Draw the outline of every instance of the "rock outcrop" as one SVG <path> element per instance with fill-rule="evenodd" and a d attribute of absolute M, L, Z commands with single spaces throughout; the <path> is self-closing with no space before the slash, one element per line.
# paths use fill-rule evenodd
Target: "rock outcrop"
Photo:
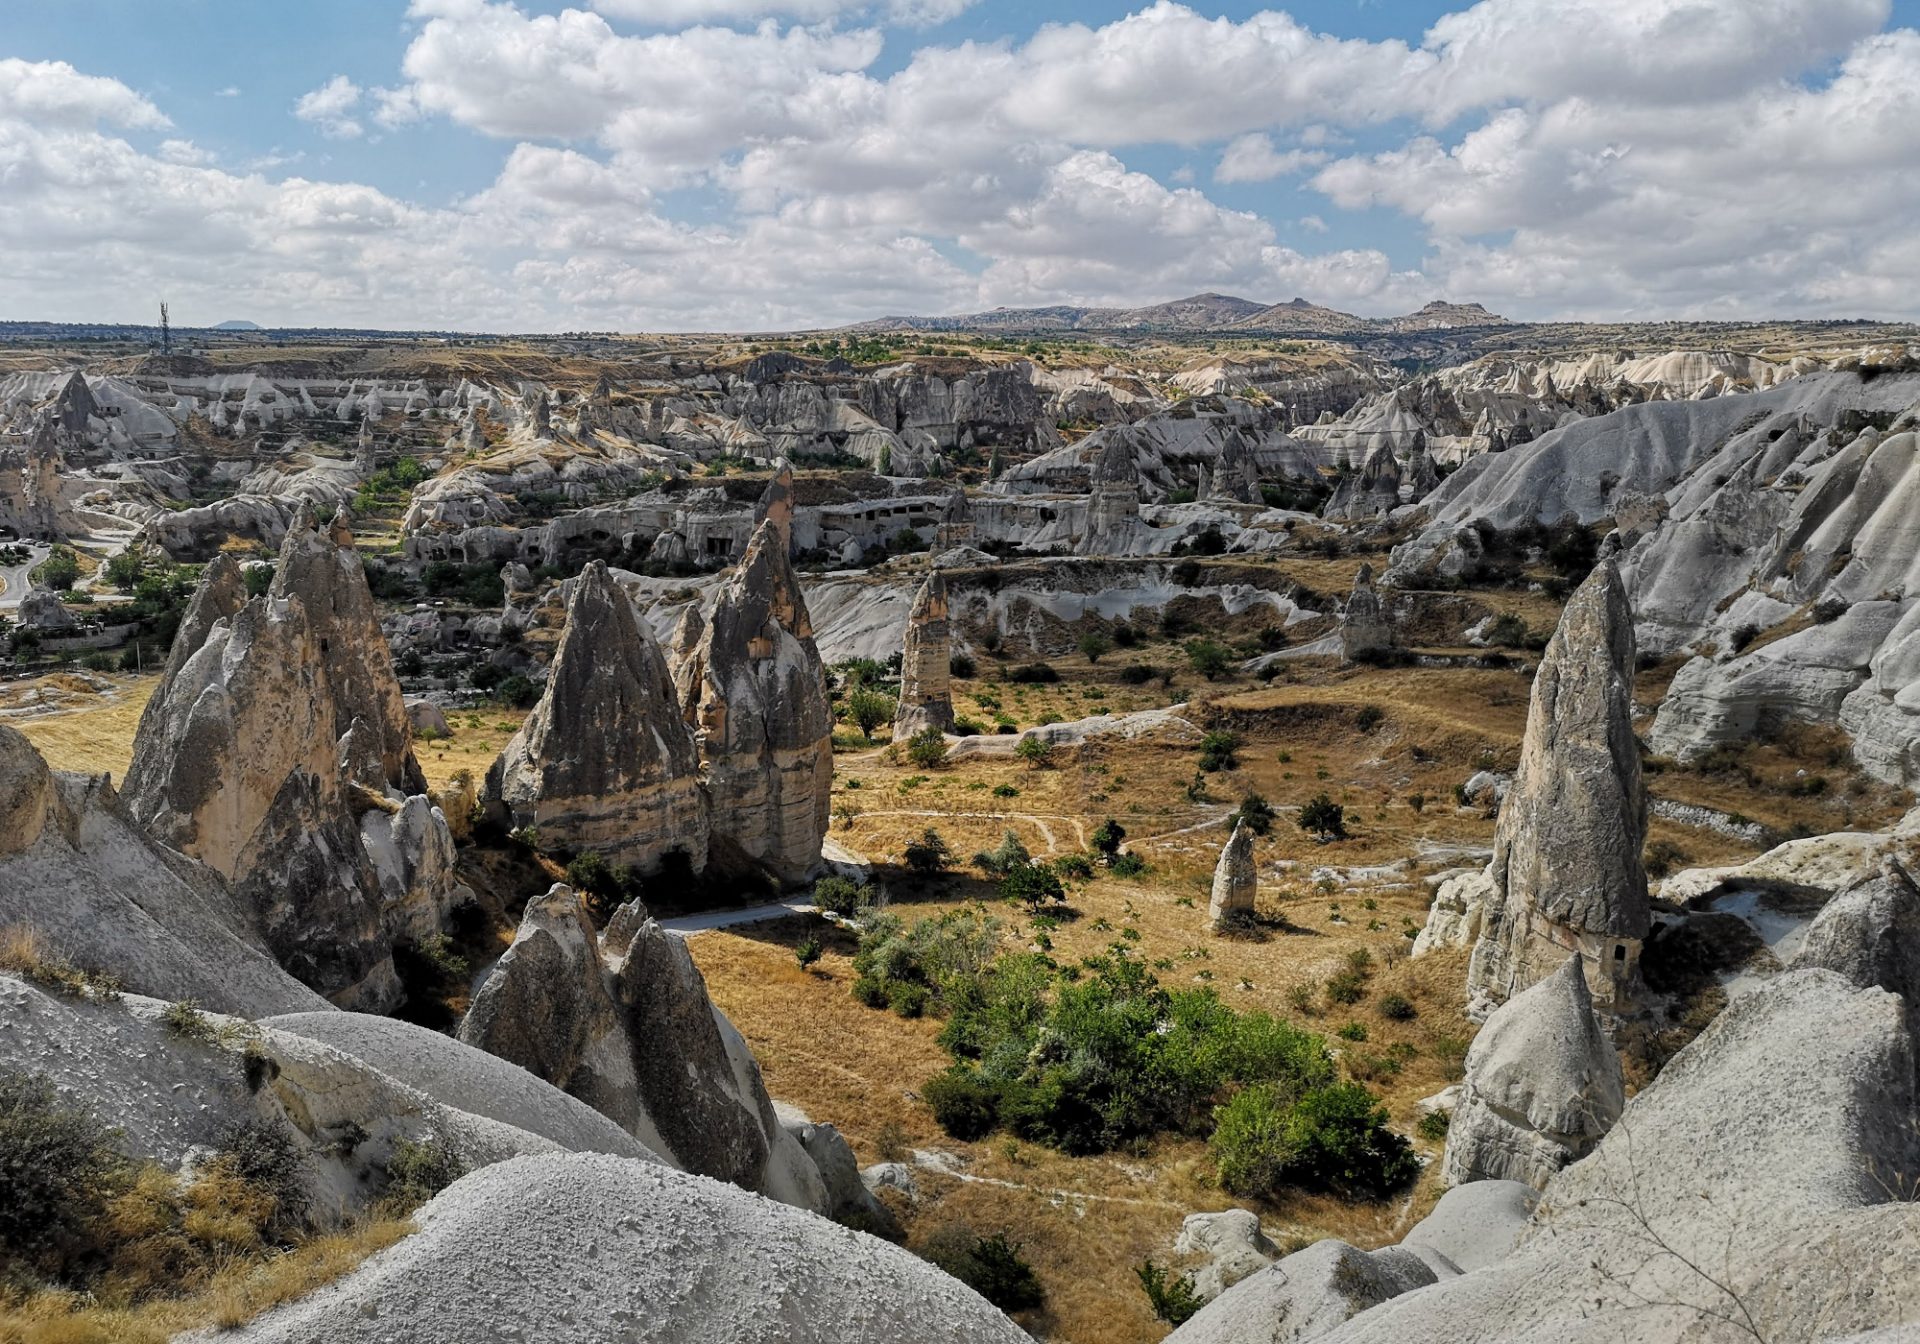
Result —
<path fill-rule="evenodd" d="M 1209 926 L 1216 930 L 1253 917 L 1257 895 L 1257 870 L 1253 855 L 1255 834 L 1243 819 L 1236 822 L 1228 841 L 1220 853 L 1213 876 L 1208 914 Z"/>
<path fill-rule="evenodd" d="M 1625 1106 L 1624 1081 L 1618 1055 L 1595 1018 L 1585 976 L 1577 958 L 1568 958 L 1557 972 L 1506 1002 L 1491 1015 L 1475 1039 L 1467 1057 L 1460 1104 L 1454 1109 L 1447 1139 L 1444 1176 L 1449 1185 L 1485 1180 L 1517 1180 L 1539 1189 L 1562 1168 L 1588 1153 L 1610 1130 Z"/>
<path fill-rule="evenodd" d="M 1115 437 L 1101 450 L 1092 467 L 1084 531 L 1077 549 L 1086 555 L 1124 555 L 1131 551 L 1136 534 L 1140 528 L 1140 480 L 1130 438 L 1123 435 Z"/>
<path fill-rule="evenodd" d="M 1902 997 L 1909 1031 L 1920 1042 L 1920 892 L 1906 868 L 1895 859 L 1884 859 L 1879 873 L 1836 894 L 1816 916 L 1791 964 L 1792 969 L 1822 968 L 1836 972 L 1858 988 L 1882 988 Z"/>
<path fill-rule="evenodd" d="M 947 733 L 955 723 L 951 693 L 951 624 L 945 577 L 936 570 L 921 587 L 909 615 L 904 635 L 901 690 L 893 727 L 894 741 L 903 741 L 929 728 Z"/>
<path fill-rule="evenodd" d="M 802 1207 L 819 1208 L 824 1201 L 817 1170 L 778 1120 L 751 1054 L 738 1034 L 713 1005 L 683 942 L 665 932 L 635 903 L 622 908 L 596 938 L 576 893 L 557 886 L 529 905 L 512 946 L 487 975 L 458 1031 L 461 1041 L 517 1064 L 609 1117 L 654 1151 L 686 1168 Z"/>
<path fill-rule="evenodd" d="M 1572 956 L 1581 958 L 1596 1003 L 1607 1013 L 1625 1009 L 1639 990 L 1638 959 L 1651 919 L 1642 859 L 1647 807 L 1632 719 L 1632 683 L 1636 661 L 1632 621 L 1614 563 L 1604 559 L 1570 599 L 1537 671 L 1516 777 L 1501 810 L 1490 873 L 1494 886 L 1469 970 L 1468 993 L 1483 1005 L 1502 1002 L 1549 975 Z"/>
<path fill-rule="evenodd" d="M 52 772 L 24 736 L 0 725 L 0 925 L 37 939 L 43 952 L 84 970 L 108 972 L 131 992 L 169 999 L 192 999 L 214 1011 L 254 1016 L 322 1007 L 325 1001 L 284 972 L 266 950 L 256 913 L 237 901 L 216 872 L 151 840 L 128 814 L 106 777 Z"/>
<path fill-rule="evenodd" d="M 1397 645 L 1395 632 L 1376 588 L 1371 565 L 1363 564 L 1357 573 L 1340 628 L 1341 654 L 1348 663 L 1377 658 Z"/>
<path fill-rule="evenodd" d="M 1258 1216 L 1249 1210 L 1235 1208 L 1213 1213 L 1198 1213 L 1185 1216 L 1174 1247 L 1177 1254 L 1204 1257 L 1204 1262 L 1193 1271 L 1194 1293 L 1205 1303 L 1280 1258 L 1280 1249 L 1263 1233 Z"/>
<path fill-rule="evenodd" d="M 706 795 L 700 786 L 698 754 L 660 647 L 602 561 L 594 561 L 573 582 L 563 631 L 541 699 L 487 774 L 485 800 L 510 827 L 535 827 L 544 839 L 572 852 L 592 850 L 644 872 L 655 871 L 676 850 L 695 872 L 706 866 L 709 821 Z"/>
<path fill-rule="evenodd" d="M 1168 1344 L 1301 1344 L 1322 1338 L 1357 1315 L 1388 1300 L 1436 1282 L 1434 1271 L 1412 1252 L 1395 1246 L 1367 1253 L 1338 1240 L 1328 1238 L 1282 1259 L 1229 1288 L 1167 1337 Z"/>
<path fill-rule="evenodd" d="M 336 1283 L 228 1334 L 238 1344 L 279 1344 L 364 1337 L 371 1327 L 394 1344 L 461 1344 L 480 1339 L 579 1344 L 625 1339 L 674 1344 L 760 1340 L 802 1344 L 1023 1344 L 1027 1336 L 976 1294 L 902 1249 L 710 1182 L 652 1164 L 593 1155 L 551 1155 L 494 1165 L 451 1186 L 418 1214 L 420 1230 Z M 499 1292 L 501 1265 L 512 1264 L 515 1290 Z"/>
<path fill-rule="evenodd" d="M 342 1005 L 376 1010 L 392 1007 L 403 994 L 390 956 L 394 942 L 419 940 L 439 929 L 450 907 L 472 897 L 452 874 L 453 845 L 443 816 L 432 805 L 411 750 L 407 711 L 358 556 L 318 534 L 307 517 L 287 536 L 269 593 L 236 606 L 245 593 L 231 564 L 211 565 L 176 637 L 167 670 L 141 718 L 125 792 L 128 807 L 150 834 L 218 872 L 256 918 L 269 949 L 295 977 Z"/>
<path fill-rule="evenodd" d="M 816 869 L 829 818 L 832 772 L 832 721 L 824 667 L 814 641 L 811 620 L 776 524 L 770 520 L 757 529 L 740 564 L 720 592 L 698 655 L 697 741 L 713 819 L 709 854 L 722 871 L 761 871 L 787 883 L 801 881 Z"/>

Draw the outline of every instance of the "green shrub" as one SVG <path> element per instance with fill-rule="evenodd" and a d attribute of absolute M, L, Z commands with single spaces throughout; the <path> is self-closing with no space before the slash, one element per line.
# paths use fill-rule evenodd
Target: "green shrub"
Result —
<path fill-rule="evenodd" d="M 1417 1015 L 1417 1008 L 1406 996 L 1396 993 L 1390 993 L 1382 996 L 1378 1004 L 1378 1010 L 1383 1017 L 1395 1021 L 1412 1021 Z"/>
<path fill-rule="evenodd" d="M 160 1023 L 175 1037 L 208 1045 L 217 1039 L 217 1033 L 212 1023 L 199 1008 L 195 999 L 185 999 L 167 1004 L 160 1016 Z"/>
<path fill-rule="evenodd" d="M 255 1118 L 234 1123 L 223 1131 L 215 1148 L 234 1174 L 254 1188 L 272 1197 L 271 1225 L 283 1234 L 306 1225 L 310 1209 L 304 1157 L 286 1125 Z"/>
<path fill-rule="evenodd" d="M 812 893 L 814 902 L 822 911 L 845 918 L 853 917 L 868 900 L 870 892 L 865 885 L 843 876 L 833 875 L 821 878 L 815 882 Z"/>
<path fill-rule="evenodd" d="M 985 1238 L 958 1224 L 938 1228 L 930 1235 L 920 1251 L 921 1257 L 965 1284 L 1002 1312 L 1012 1312 L 1039 1307 L 1044 1301 L 1044 1291 L 1030 1265 L 1019 1255 L 1020 1244 L 1011 1242 L 1003 1232 Z"/>
<path fill-rule="evenodd" d="M 1245 796 L 1240 806 L 1228 819 L 1229 832 L 1235 826 L 1243 824 L 1255 835 L 1265 836 L 1269 833 L 1276 815 L 1274 810 L 1264 797 L 1257 793 L 1250 793 Z"/>
<path fill-rule="evenodd" d="M 1358 1002 L 1365 995 L 1365 977 L 1351 969 L 1344 969 L 1327 978 L 1325 990 L 1329 1003 L 1348 1006 Z"/>
<path fill-rule="evenodd" d="M 1032 662 L 1014 667 L 1008 674 L 1008 681 L 1021 684 L 1049 684 L 1058 682 L 1060 678 L 1058 671 L 1050 664 L 1043 662 Z"/>
<path fill-rule="evenodd" d="M 942 765 L 946 760 L 947 748 L 944 734 L 936 727 L 929 726 L 912 735 L 906 742 L 906 753 L 910 762 L 917 767 L 928 769 Z"/>
<path fill-rule="evenodd" d="M 926 985 L 905 981 L 897 981 L 890 985 L 888 991 L 888 1005 L 897 1016 L 908 1020 L 924 1016 L 931 1000 L 931 992 Z"/>
<path fill-rule="evenodd" d="M 1204 772 L 1216 772 L 1234 769 L 1238 764 L 1237 751 L 1239 740 L 1236 734 L 1226 730 L 1215 730 L 1206 733 L 1200 745 L 1199 769 Z"/>
<path fill-rule="evenodd" d="M 810 968 L 821 960 L 823 948 L 819 938 L 812 936 L 808 936 L 795 946 L 794 953 L 797 964 L 804 970 Z"/>
<path fill-rule="evenodd" d="M 1090 843 L 1109 865 L 1116 859 L 1127 834 L 1126 828 L 1114 819 L 1109 817 L 1102 822 L 1091 835 Z"/>
<path fill-rule="evenodd" d="M 1015 748 L 1015 755 L 1026 763 L 1029 769 L 1042 769 L 1051 764 L 1056 749 L 1052 743 L 1041 737 L 1035 736 L 1022 739 Z"/>
<path fill-rule="evenodd" d="M 1134 878 L 1144 875 L 1148 869 L 1145 860 L 1135 853 L 1127 852 L 1116 856 L 1110 865 L 1112 873 L 1116 876 L 1124 878 Z"/>
<path fill-rule="evenodd" d="M 1433 1110 L 1423 1114 L 1416 1128 L 1421 1137 L 1431 1142 L 1444 1142 L 1450 1131 L 1451 1112 L 1446 1110 Z"/>
<path fill-rule="evenodd" d="M 0 1071 L 0 1196 L 0 1266 L 8 1276 L 23 1273 L 66 1279 L 80 1256 L 89 1249 L 87 1232 L 109 1202 L 129 1186 L 132 1167 L 116 1147 L 118 1134 L 85 1112 L 63 1106 L 47 1078 L 8 1069 Z"/>
<path fill-rule="evenodd" d="M 864 738 L 870 739 L 875 728 L 892 720 L 898 704 L 892 697 L 864 687 L 856 687 L 847 694 L 843 706 L 844 716 L 859 728 Z"/>
<path fill-rule="evenodd" d="M 991 851 L 983 851 L 974 857 L 973 863 L 989 876 L 1002 877 L 1016 868 L 1031 864 L 1031 855 L 1016 833 L 1009 829 L 1004 832 L 1000 845 Z"/>
<path fill-rule="evenodd" d="M 1323 792 L 1316 795 L 1302 807 L 1298 818 L 1298 824 L 1302 830 L 1316 835 L 1324 841 L 1344 839 L 1348 836 L 1344 808 Z"/>
<path fill-rule="evenodd" d="M 385 1165 L 388 1182 L 384 1201 L 399 1215 L 425 1203 L 465 1174 L 463 1164 L 450 1146 L 435 1138 L 429 1137 L 419 1142 L 403 1139 L 396 1142 Z"/>
<path fill-rule="evenodd" d="M 1387 1112 L 1363 1086 L 1348 1082 L 1309 1091 L 1294 1108 L 1288 1128 L 1295 1148 L 1288 1170 L 1289 1181 L 1314 1189 L 1325 1189 L 1350 1197 L 1381 1197 L 1400 1187 L 1417 1174 L 1418 1164 L 1406 1139 L 1387 1128 Z"/>
<path fill-rule="evenodd" d="M 1354 1042 L 1365 1042 L 1368 1038 L 1368 1032 L 1365 1025 L 1357 1021 L 1350 1021 L 1338 1029 L 1336 1033 L 1341 1039 Z"/>
<path fill-rule="evenodd" d="M 1186 642 L 1185 649 L 1191 669 L 1211 681 L 1216 680 L 1230 670 L 1232 663 L 1232 653 L 1226 647 L 1210 639 L 1198 638 Z"/>
<path fill-rule="evenodd" d="M 956 1139 L 969 1142 L 979 1140 L 992 1132 L 998 1123 L 996 1089 L 981 1080 L 972 1068 L 964 1064 L 957 1063 L 930 1080 L 923 1088 L 922 1094 L 942 1130 Z"/>
<path fill-rule="evenodd" d="M 1158 671 L 1153 665 L 1134 663 L 1121 668 L 1118 674 L 1119 679 L 1124 685 L 1143 685 L 1158 676 Z"/>
<path fill-rule="evenodd" d="M 1094 875 L 1094 864 L 1086 854 L 1070 853 L 1061 855 L 1052 860 L 1052 869 L 1059 877 L 1081 880 L 1090 880 Z"/>
<path fill-rule="evenodd" d="M 1193 1276 L 1167 1268 L 1163 1269 L 1149 1259 L 1135 1270 L 1156 1318 L 1174 1327 L 1181 1326 L 1205 1305 L 1197 1295 Z"/>
<path fill-rule="evenodd" d="M 954 856 L 950 847 L 937 830 L 929 826 L 918 840 L 910 841 L 904 848 L 903 857 L 908 869 L 922 876 L 930 876 L 945 871 L 951 864 Z"/>
<path fill-rule="evenodd" d="M 963 680 L 974 678 L 976 670 L 975 660 L 969 655 L 962 653 L 953 653 L 949 659 L 949 671 L 952 678 Z"/>
<path fill-rule="evenodd" d="M 1042 864 L 1027 863 L 1013 866 L 1001 878 L 998 889 L 1001 898 L 1024 906 L 1030 911 L 1037 911 L 1047 904 L 1065 901 L 1065 892 L 1059 877 L 1052 869 Z"/>
<path fill-rule="evenodd" d="M 1385 719 L 1385 712 L 1377 705 L 1365 705 L 1357 712 L 1355 718 L 1356 728 L 1363 734 L 1370 734 Z"/>

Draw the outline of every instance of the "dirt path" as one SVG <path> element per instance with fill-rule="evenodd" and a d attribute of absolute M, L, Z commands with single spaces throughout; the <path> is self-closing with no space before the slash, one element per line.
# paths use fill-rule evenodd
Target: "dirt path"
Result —
<path fill-rule="evenodd" d="M 983 819 L 1025 823 L 1035 828 L 1041 836 L 1048 854 L 1059 853 L 1059 843 L 1048 821 L 1063 822 L 1073 826 L 1077 848 L 1084 850 L 1089 843 L 1083 819 L 1065 814 L 1036 814 L 1020 812 L 972 812 L 921 810 L 878 810 L 860 812 L 860 818 L 897 817 Z"/>

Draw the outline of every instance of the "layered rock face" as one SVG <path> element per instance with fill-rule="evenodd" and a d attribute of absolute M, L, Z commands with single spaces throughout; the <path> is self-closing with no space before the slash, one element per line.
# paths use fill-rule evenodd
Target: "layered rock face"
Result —
<path fill-rule="evenodd" d="M 1483 1180 L 1517 1180 L 1541 1189 L 1558 1170 L 1586 1154 L 1613 1126 L 1625 1104 L 1624 1083 L 1619 1057 L 1594 1016 L 1591 997 L 1578 960 L 1570 958 L 1552 975 L 1505 1003 L 1489 1017 L 1468 1054 L 1461 1099 L 1450 1124 L 1443 1175 L 1450 1185 Z"/>
<path fill-rule="evenodd" d="M 1651 925 L 1642 855 L 1646 822 L 1646 802 L 1632 720 L 1631 694 L 1636 654 L 1630 613 L 1615 565 L 1604 559 L 1570 599 L 1536 675 L 1518 770 L 1500 815 L 1490 873 L 1494 886 L 1469 971 L 1469 996 L 1482 1003 L 1500 1003 L 1544 978 L 1573 955 L 1582 958 L 1593 997 L 1604 1012 L 1623 1010 L 1637 992 L 1639 952 Z"/>
<path fill-rule="evenodd" d="M 1371 565 L 1363 564 L 1358 572 L 1347 605 L 1340 632 L 1342 655 L 1349 663 L 1376 656 L 1396 646 L 1397 639 L 1373 581 L 1374 577 Z"/>
<path fill-rule="evenodd" d="M 1218 929 L 1238 919 L 1250 918 L 1254 914 L 1257 892 L 1257 871 L 1253 856 L 1254 834 L 1244 821 L 1238 821 L 1218 859 L 1213 877 L 1208 915 L 1210 928 Z"/>
<path fill-rule="evenodd" d="M 1878 987 L 1900 995 L 1905 1006 L 1908 1029 L 1920 1041 L 1920 889 L 1899 860 L 1883 859 L 1878 873 L 1846 888 L 1831 899 L 1808 928 L 1805 940 L 1791 964 L 1794 969 L 1823 968 L 1836 972 L 1858 988 Z"/>
<path fill-rule="evenodd" d="M 378 1010 L 393 1006 L 402 994 L 390 960 L 393 941 L 417 939 L 439 929 L 450 906 L 472 896 L 452 875 L 453 847 L 443 816 L 432 807 L 411 749 L 407 713 L 358 557 L 315 531 L 309 519 L 289 534 L 269 593 L 249 602 L 232 562 L 211 564 L 184 620 L 165 673 L 141 720 L 126 789 L 127 805 L 153 836 L 219 872 L 258 919 L 268 947 L 297 978 L 344 1005 Z"/>
<path fill-rule="evenodd" d="M 954 714 L 951 696 L 951 625 L 945 578 L 936 571 L 922 586 L 910 611 L 904 636 L 901 691 L 893 729 L 894 740 L 901 741 L 931 727 L 944 733 L 953 727 Z"/>
<path fill-rule="evenodd" d="M 668 853 L 679 850 L 697 871 L 706 865 L 709 809 L 700 784 L 698 753 L 664 658 L 651 633 L 601 561 L 588 565 L 572 586 L 565 626 L 542 697 L 490 770 L 486 783 L 486 800 L 513 826 L 531 826 L 570 851 L 596 850 L 645 872 L 657 870 Z"/>
<path fill-rule="evenodd" d="M 713 1005 L 682 941 L 665 932 L 635 903 L 622 908 L 597 938 L 574 891 L 558 885 L 529 905 L 512 946 L 488 976 L 458 1030 L 461 1041 L 513 1062 L 594 1107 L 655 1151 L 688 1169 L 809 1208 L 820 1204 L 819 1177 L 777 1118 L 750 1051 Z"/>
<path fill-rule="evenodd" d="M 1128 553 L 1134 534 L 1140 526 L 1140 482 L 1131 444 L 1126 436 L 1116 436 L 1101 452 L 1092 468 L 1084 532 L 1078 549 L 1085 555 L 1115 555 Z"/>
<path fill-rule="evenodd" d="M 698 654 L 697 739 L 713 820 L 709 854 L 725 870 L 762 870 L 783 881 L 799 881 L 815 870 L 828 824 L 832 775 L 831 718 L 824 667 L 815 643 L 810 617 L 776 525 L 771 518 L 758 527 L 743 559 L 719 595 Z"/>
<path fill-rule="evenodd" d="M 1340 479 L 1323 510 L 1324 517 L 1335 520 L 1354 521 L 1383 517 L 1401 504 L 1402 476 L 1400 464 L 1391 449 L 1382 447 L 1369 454 L 1359 472 L 1347 474 Z"/>

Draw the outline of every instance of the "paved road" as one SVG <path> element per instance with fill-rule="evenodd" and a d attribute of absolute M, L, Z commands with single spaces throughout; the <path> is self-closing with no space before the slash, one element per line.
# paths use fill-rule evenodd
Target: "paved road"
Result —
<path fill-rule="evenodd" d="M 0 609 L 12 609 L 17 607 L 30 588 L 29 575 L 32 568 L 43 560 L 51 549 L 38 543 L 27 543 L 29 551 L 29 560 L 21 566 L 0 568 Z"/>

